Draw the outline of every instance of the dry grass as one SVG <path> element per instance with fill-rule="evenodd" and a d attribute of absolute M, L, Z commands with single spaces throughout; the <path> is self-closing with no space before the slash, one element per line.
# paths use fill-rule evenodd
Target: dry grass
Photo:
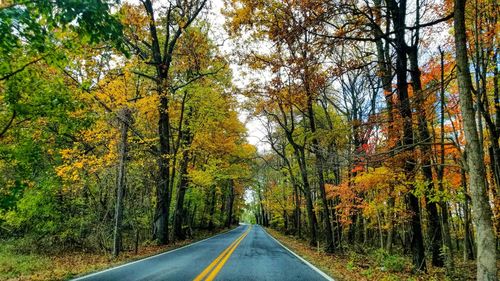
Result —
<path fill-rule="evenodd" d="M 290 236 L 285 235 L 275 230 L 267 228 L 267 231 L 278 240 L 296 253 L 301 256 L 332 277 L 337 281 L 360 281 L 379 280 L 388 281 L 397 280 L 418 281 L 465 280 L 475 280 L 475 262 L 471 261 L 465 263 L 457 258 L 455 262 L 455 270 L 452 274 L 452 277 L 447 276 L 443 268 L 437 268 L 429 266 L 428 273 L 424 273 L 416 274 L 412 272 L 411 261 L 406 257 L 393 256 L 397 267 L 393 265 L 392 269 L 385 267 L 378 262 L 376 257 L 373 253 L 367 254 L 362 254 L 353 252 L 349 252 L 338 254 L 328 254 L 318 250 L 316 247 L 310 247 L 306 241 Z"/>

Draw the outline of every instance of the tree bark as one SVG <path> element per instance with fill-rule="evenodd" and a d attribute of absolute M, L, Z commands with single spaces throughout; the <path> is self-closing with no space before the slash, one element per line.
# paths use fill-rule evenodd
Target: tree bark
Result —
<path fill-rule="evenodd" d="M 314 209 L 308 175 L 304 147 L 298 144 L 295 140 L 293 135 L 294 127 L 294 121 L 293 110 L 294 109 L 290 108 L 290 120 L 288 121 L 283 105 L 280 105 L 279 108 L 283 117 L 283 121 L 279 119 L 276 115 L 274 115 L 275 119 L 284 130 L 286 138 L 292 147 L 294 155 L 297 160 L 299 167 L 300 174 L 302 181 L 302 186 L 301 190 L 305 198 L 306 202 L 306 210 L 310 235 L 309 244 L 314 247 L 316 247 L 317 239 L 317 221 Z M 290 125 L 287 123 L 290 122 Z M 290 126 L 291 128 L 287 127 Z"/>
<path fill-rule="evenodd" d="M 462 114 L 466 142 L 467 160 L 469 179 L 473 208 L 473 220 L 476 226 L 477 258 L 477 280 L 497 280 L 496 253 L 496 247 L 492 221 L 492 212 L 489 203 L 486 185 L 486 175 L 483 154 L 479 140 L 475 118 L 474 103 L 472 96 L 472 85 L 467 54 L 467 44 L 465 20 L 465 8 L 466 0 L 455 0 L 454 13 L 454 31 L 456 54 L 458 84 L 459 88 L 460 106 Z"/>
<path fill-rule="evenodd" d="M 405 33 L 406 27 L 405 23 L 406 15 L 406 0 L 399 1 L 399 5 L 393 0 L 389 0 L 388 5 L 391 12 L 395 32 L 396 66 L 397 90 L 399 101 L 399 109 L 403 122 L 403 152 L 408 154 L 405 158 L 404 169 L 409 181 L 413 181 L 415 174 L 415 166 L 413 158 L 414 146 L 412 116 L 412 112 L 408 93 L 407 74 L 408 64 L 405 37 Z M 407 204 L 411 213 L 410 221 L 411 233 L 411 239 L 410 244 L 413 257 L 413 263 L 416 270 L 426 271 L 425 253 L 420 218 L 420 212 L 419 199 L 411 191 L 406 194 Z M 415 189 L 411 183 L 410 190 Z"/>
<path fill-rule="evenodd" d="M 440 55 L 441 70 L 440 77 L 440 144 L 440 164 L 437 170 L 438 182 L 438 187 L 440 192 L 444 191 L 443 181 L 444 177 L 445 153 L 445 131 L 444 123 L 445 107 L 445 97 L 444 74 L 444 53 L 439 47 Z M 446 265 L 449 273 L 454 267 L 453 253 L 452 244 L 449 223 L 448 215 L 449 211 L 448 204 L 446 201 L 441 200 L 440 202 L 442 217 L 443 240 L 445 245 L 447 249 L 446 257 L 447 257 Z"/>
<path fill-rule="evenodd" d="M 426 113 L 424 107 L 424 99 L 422 91 L 420 72 L 418 64 L 418 49 L 416 43 L 413 44 L 416 44 L 408 48 L 413 91 L 416 98 L 415 104 L 417 115 L 418 123 L 419 141 L 423 144 L 419 145 L 422 152 L 422 172 L 427 183 L 425 196 L 428 215 L 428 230 L 430 239 L 432 258 L 431 262 L 433 266 L 442 267 L 444 264 L 444 260 L 441 254 L 442 238 L 441 224 L 436 201 L 431 197 L 435 195 L 432 170 L 430 157 L 432 153 L 431 148 L 426 143 L 430 142 L 431 138 L 426 117 Z"/>
<path fill-rule="evenodd" d="M 185 196 L 188 186 L 188 175 L 187 170 L 188 164 L 190 160 L 189 153 L 189 149 L 184 149 L 183 154 L 182 161 L 180 169 L 180 179 L 177 191 L 176 205 L 174 213 L 174 224 L 173 222 L 174 239 L 178 239 L 180 240 L 185 238 L 185 234 L 182 229 L 185 214 L 184 207 L 184 200 Z"/>
<path fill-rule="evenodd" d="M 316 214 L 314 213 L 314 209 L 308 177 L 307 173 L 306 162 L 303 148 L 296 153 L 298 158 L 300 172 L 302 177 L 303 185 L 303 193 L 305 197 L 306 201 L 306 209 L 309 222 L 309 227 L 310 235 L 309 244 L 314 247 L 316 247 L 317 239 L 317 223 Z"/>
<path fill-rule="evenodd" d="M 406 23 L 405 25 L 406 15 L 406 0 L 399 1 L 399 5 L 393 0 L 389 0 L 388 5 L 392 14 L 395 36 L 394 40 L 396 52 L 396 67 L 397 89 L 399 100 L 399 111 L 403 120 L 403 139 L 404 153 L 408 154 L 405 158 L 404 169 L 409 181 L 413 181 L 415 174 L 415 164 L 413 158 L 414 147 L 412 113 L 408 92 L 407 73 L 408 65 L 405 37 Z M 406 200 L 411 213 L 410 224 L 412 234 L 410 244 L 413 257 L 413 264 L 416 270 L 426 271 L 425 254 L 422 232 L 422 226 L 420 220 L 420 210 L 419 199 L 411 192 L 406 193 Z M 411 183 L 410 190 L 415 189 Z"/>
<path fill-rule="evenodd" d="M 112 253 L 113 257 L 117 257 L 121 251 L 122 243 L 122 230 L 123 208 L 123 202 L 125 190 L 125 186 L 126 162 L 128 151 L 128 144 L 127 139 L 129 126 L 132 119 L 130 109 L 125 107 L 120 110 L 119 115 L 123 122 L 120 122 L 120 130 L 119 155 L 118 171 L 117 176 L 117 181 L 115 215 L 115 221 L 113 239 L 113 249 Z"/>
<path fill-rule="evenodd" d="M 160 99 L 159 116 L 159 130 L 160 154 L 158 162 L 159 162 L 159 176 L 157 190 L 157 199 L 155 211 L 154 237 L 158 240 L 159 244 L 167 244 L 169 241 L 169 230 L 168 225 L 171 197 L 171 193 L 169 189 L 170 173 L 170 160 L 169 156 L 170 152 L 170 124 L 168 110 L 168 98 L 162 95 Z"/>
<path fill-rule="evenodd" d="M 211 189 L 211 196 L 209 210 L 209 219 L 208 228 L 209 230 L 213 230 L 215 228 L 214 221 L 215 208 L 216 202 L 216 189 L 214 185 Z"/>
<path fill-rule="evenodd" d="M 181 119 L 180 123 L 182 124 L 179 129 L 179 143 L 181 148 L 183 149 L 182 154 L 182 158 L 180 166 L 180 171 L 179 176 L 180 178 L 177 190 L 176 204 L 174 212 L 174 216 L 173 229 L 174 239 L 185 239 L 185 234 L 182 229 L 183 222 L 185 217 L 186 213 L 184 209 L 184 200 L 185 196 L 188 186 L 188 172 L 187 170 L 190 159 L 190 153 L 189 148 L 192 142 L 193 138 L 189 125 L 189 120 L 192 115 L 191 107 L 188 111 L 187 117 L 183 120 L 182 119 L 184 115 L 184 106 L 182 106 Z"/>
<path fill-rule="evenodd" d="M 474 260 L 474 244 L 473 239 L 471 233 L 472 233 L 471 228 L 469 206 L 469 198 L 467 184 L 466 174 L 464 169 L 461 169 L 461 183 L 463 187 L 464 197 L 463 207 L 464 219 L 464 261 L 469 260 Z M 466 164 L 465 160 L 463 164 Z"/>
<path fill-rule="evenodd" d="M 334 251 L 335 243 L 334 245 L 333 235 L 330 218 L 330 212 L 326 195 L 325 185 L 323 164 L 324 162 L 322 154 L 320 150 L 319 143 L 315 135 L 316 133 L 316 126 L 314 118 L 313 102 L 310 92 L 308 96 L 307 106 L 309 123 L 312 135 L 313 133 L 312 145 L 315 156 L 315 162 L 316 170 L 318 178 L 319 188 L 322 205 L 323 215 L 323 220 L 324 230 L 326 237 L 326 243 L 325 250 L 327 253 L 331 253 Z"/>
<path fill-rule="evenodd" d="M 389 42 L 382 40 L 382 33 L 379 27 L 381 26 L 383 18 L 382 17 L 382 0 L 374 0 L 374 6 L 375 22 L 378 26 L 374 28 L 374 34 L 376 38 L 380 38 L 374 43 L 376 44 L 378 65 L 379 74 L 382 84 L 383 91 L 387 109 L 388 150 L 393 151 L 393 147 L 392 143 L 397 137 L 394 128 L 394 107 L 392 87 L 392 79 L 390 53 Z M 385 246 L 386 251 L 390 253 L 392 250 L 395 220 L 393 211 L 395 203 L 395 199 L 391 192 L 387 200 L 388 209 L 387 207 L 388 226 L 387 235 Z M 385 18 L 386 29 L 390 30 L 390 23 L 389 14 Z M 393 157 L 393 153 L 389 154 Z"/>

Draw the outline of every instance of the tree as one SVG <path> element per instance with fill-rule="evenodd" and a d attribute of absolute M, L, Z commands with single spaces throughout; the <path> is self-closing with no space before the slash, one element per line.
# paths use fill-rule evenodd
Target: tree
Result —
<path fill-rule="evenodd" d="M 176 59 L 177 44 L 182 35 L 198 16 L 206 4 L 207 0 L 197 0 L 181 2 L 170 1 L 164 11 L 155 11 L 151 0 L 141 1 L 143 10 L 138 7 L 129 6 L 127 11 L 133 19 L 138 19 L 138 24 L 147 23 L 148 27 L 148 34 L 140 34 L 146 37 L 142 39 L 133 29 L 142 29 L 144 26 L 134 26 L 137 22 L 131 22 L 131 28 L 128 33 L 128 44 L 139 59 L 152 66 L 155 73 L 151 75 L 141 74 L 156 83 L 156 92 L 159 98 L 159 104 L 158 108 L 159 114 L 158 128 L 159 144 L 158 155 L 159 175 L 157 191 L 157 200 L 154 227 L 155 236 L 160 244 L 167 244 L 169 240 L 169 219 L 173 185 L 172 174 L 173 163 L 172 150 L 171 122 L 169 113 L 170 103 L 173 94 L 183 87 L 207 74 L 194 72 L 190 75 L 177 77 L 172 72 L 172 65 Z M 166 21 L 166 28 L 160 30 L 157 26 L 162 20 Z M 164 18 L 158 18 L 164 12 Z M 160 38 L 167 38 L 163 42 Z M 176 78 L 181 78 L 179 82 Z"/>
<path fill-rule="evenodd" d="M 116 257 L 119 255 L 122 245 L 122 232 L 123 206 L 123 198 L 125 194 L 126 162 L 127 157 L 128 153 L 128 131 L 129 127 L 132 122 L 131 115 L 132 115 L 129 109 L 125 107 L 120 110 L 119 114 L 123 122 L 120 122 L 120 131 L 119 152 L 119 161 L 118 166 L 117 179 L 115 217 L 115 221 L 113 243 L 113 256 Z"/>
<path fill-rule="evenodd" d="M 454 29 L 457 69 L 457 76 L 459 88 L 460 100 L 460 106 L 463 118 L 465 138 L 466 138 L 467 163 L 469 175 L 469 183 L 474 211 L 473 218 L 477 230 L 476 234 L 477 248 L 477 280 L 497 280 L 496 253 L 495 240 L 493 231 L 492 216 L 487 193 L 486 182 L 486 175 L 485 171 L 482 147 L 479 141 L 472 94 L 472 84 L 469 69 L 467 50 L 467 43 L 465 21 L 465 0 L 455 0 L 454 5 Z"/>

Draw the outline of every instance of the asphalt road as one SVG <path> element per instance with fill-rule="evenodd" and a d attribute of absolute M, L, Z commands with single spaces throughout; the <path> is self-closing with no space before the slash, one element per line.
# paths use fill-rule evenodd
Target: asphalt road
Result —
<path fill-rule="evenodd" d="M 159 280 L 235 280 L 239 281 L 260 280 L 271 280 L 275 281 L 284 280 L 303 280 L 307 281 L 324 280 L 333 280 L 282 246 L 268 234 L 259 225 L 242 225 L 232 231 L 168 252 L 75 279 L 79 281 L 104 280 L 146 280 L 150 281 Z"/>

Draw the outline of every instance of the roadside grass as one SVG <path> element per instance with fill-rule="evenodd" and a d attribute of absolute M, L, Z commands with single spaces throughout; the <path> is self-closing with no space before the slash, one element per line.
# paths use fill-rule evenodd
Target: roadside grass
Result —
<path fill-rule="evenodd" d="M 413 273 L 412 270 L 411 260 L 407 257 L 394 254 L 389 254 L 380 250 L 367 250 L 363 253 L 351 251 L 344 251 L 343 253 L 329 254 L 308 245 L 307 241 L 291 236 L 287 236 L 276 230 L 269 228 L 265 228 L 269 233 L 287 247 L 323 271 L 337 281 L 367 281 L 371 280 L 392 281 L 435 281 L 458 280 L 462 281 L 475 280 L 475 261 L 463 262 L 461 258 L 456 257 L 455 262 L 455 270 L 450 277 L 445 274 L 444 268 L 439 268 L 433 267 L 428 264 L 428 273 Z M 461 253 L 455 254 L 461 257 Z"/>
<path fill-rule="evenodd" d="M 17 253 L 15 249 L 16 245 L 13 241 L 6 241 L 0 243 L 0 280 L 7 280 L 15 278 L 20 276 L 29 275 L 37 271 L 47 268 L 51 261 L 45 257 L 34 254 L 28 253 L 25 254 L 21 253 Z"/>
<path fill-rule="evenodd" d="M 19 246 L 20 240 L 0 240 L 0 280 L 13 281 L 66 280 L 90 273 L 154 255 L 167 251 L 172 250 L 232 229 L 232 228 L 214 232 L 204 231 L 197 234 L 195 238 L 176 242 L 165 246 L 149 245 L 140 246 L 136 255 L 134 250 L 127 251 L 123 251 L 119 257 L 115 259 L 108 253 L 83 252 L 79 251 L 69 252 L 64 252 L 50 255 L 39 253 L 20 251 Z"/>

